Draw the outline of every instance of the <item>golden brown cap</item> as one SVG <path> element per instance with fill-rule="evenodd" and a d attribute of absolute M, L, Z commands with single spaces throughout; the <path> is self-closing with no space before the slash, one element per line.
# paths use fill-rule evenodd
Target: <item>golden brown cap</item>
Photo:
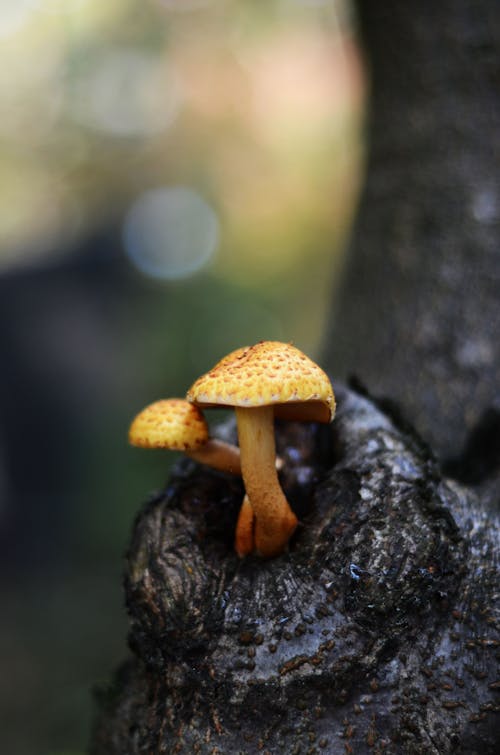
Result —
<path fill-rule="evenodd" d="M 197 379 L 188 392 L 187 399 L 199 406 L 227 406 L 250 407 L 275 405 L 275 415 L 281 419 L 328 422 L 334 417 L 335 401 L 330 380 L 323 370 L 293 345 L 274 341 L 264 341 L 253 346 L 237 349 L 217 363 L 211 371 Z"/>
<path fill-rule="evenodd" d="M 182 399 L 168 399 L 154 402 L 141 411 L 134 419 L 129 430 L 129 441 L 132 445 L 147 448 L 164 448 L 172 450 L 186 451 L 198 449 L 208 442 L 208 427 L 202 413 L 197 407 Z"/>

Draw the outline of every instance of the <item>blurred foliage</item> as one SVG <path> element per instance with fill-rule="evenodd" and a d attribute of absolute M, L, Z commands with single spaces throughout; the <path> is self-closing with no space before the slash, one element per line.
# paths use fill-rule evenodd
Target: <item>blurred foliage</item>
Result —
<path fill-rule="evenodd" d="M 0 416 L 0 522 L 11 544 L 2 582 L 6 619 L 0 628 L 4 684 L 0 686 L 0 751 L 15 755 L 76 753 L 86 746 L 91 712 L 90 686 L 108 676 L 125 652 L 126 623 L 121 605 L 120 562 L 138 503 L 165 481 L 171 461 L 167 454 L 127 448 L 126 429 L 135 413 L 154 399 L 183 394 L 192 381 L 230 349 L 262 339 L 292 340 L 314 357 L 341 263 L 343 243 L 350 222 L 359 182 L 363 85 L 348 4 L 340 0 L 269 0 L 265 3 L 200 0 L 4 0 L 0 9 L 0 193 L 0 315 L 4 316 L 3 362 L 8 368 Z"/>
<path fill-rule="evenodd" d="M 292 324 L 286 331 L 314 350 L 324 310 L 321 305 L 334 270 L 334 253 L 348 222 L 357 184 L 358 146 L 357 130 L 362 90 L 358 63 L 343 4 L 276 0 L 262 5 L 249 2 L 149 2 L 81 0 L 32 0 L 17 7 L 18 26 L 14 34 L 1 14 L 3 116 L 0 125 L 0 155 L 3 208 L 0 218 L 0 265 L 7 269 L 50 254 L 61 254 L 61 245 L 94 227 L 120 219 L 130 203 L 150 187 L 185 185 L 199 192 L 216 212 L 221 227 L 220 243 L 210 269 L 211 275 L 255 289 L 279 289 L 287 300 L 298 292 L 306 272 L 311 288 L 293 308 L 280 302 Z"/>

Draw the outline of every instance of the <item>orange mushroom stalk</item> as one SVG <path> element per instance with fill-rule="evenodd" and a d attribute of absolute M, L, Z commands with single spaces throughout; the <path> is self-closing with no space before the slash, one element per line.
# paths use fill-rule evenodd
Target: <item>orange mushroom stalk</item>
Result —
<path fill-rule="evenodd" d="M 235 407 L 237 421 L 244 485 L 256 517 L 255 530 L 255 542 L 261 555 L 270 557 L 278 554 L 284 550 L 298 523 L 297 517 L 291 509 L 279 483 L 275 461 L 276 456 L 274 430 L 274 410 L 271 406 L 249 408 Z"/>
<path fill-rule="evenodd" d="M 242 558 L 252 553 L 254 546 L 254 535 L 255 515 L 247 493 L 244 497 L 240 510 L 236 529 L 234 545 L 237 554 Z"/>
<path fill-rule="evenodd" d="M 197 380 L 188 392 L 187 399 L 200 407 L 233 406 L 236 411 L 243 481 L 256 519 L 254 539 L 256 549 L 263 557 L 273 557 L 284 550 L 297 525 L 297 520 L 280 486 L 277 474 L 274 432 L 274 415 L 289 419 L 329 422 L 333 417 L 335 404 L 332 387 L 326 374 L 312 361 L 292 345 L 278 342 L 262 342 L 254 346 L 238 349 L 223 359 L 208 373 Z M 249 517 L 248 505 L 244 501 L 236 535 L 236 549 L 242 555 L 239 545 L 240 539 L 244 544 L 244 548 L 248 549 Z"/>
<path fill-rule="evenodd" d="M 182 451 L 186 455 L 198 462 L 219 470 L 237 475 L 241 475 L 241 466 L 240 453 L 237 447 L 217 439 L 209 437 L 208 426 L 202 412 L 195 406 L 183 399 L 166 399 L 157 401 L 149 405 L 136 416 L 129 429 L 129 441 L 132 445 L 144 448 L 159 448 Z"/>

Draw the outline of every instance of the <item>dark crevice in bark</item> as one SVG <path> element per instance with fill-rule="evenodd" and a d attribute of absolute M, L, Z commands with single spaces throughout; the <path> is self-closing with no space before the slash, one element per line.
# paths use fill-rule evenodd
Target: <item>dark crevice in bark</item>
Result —
<path fill-rule="evenodd" d="M 443 467 L 446 474 L 468 485 L 478 485 L 496 474 L 500 469 L 500 411 L 489 409 L 483 413 L 467 438 L 464 448 L 459 456 L 448 460 Z"/>

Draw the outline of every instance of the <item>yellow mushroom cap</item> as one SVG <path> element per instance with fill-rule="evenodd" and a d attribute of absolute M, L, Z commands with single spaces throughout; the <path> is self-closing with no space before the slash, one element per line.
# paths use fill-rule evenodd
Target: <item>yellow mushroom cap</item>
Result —
<path fill-rule="evenodd" d="M 149 405 L 136 416 L 129 429 L 129 441 L 132 445 L 147 448 L 164 448 L 172 450 L 186 451 L 199 449 L 208 442 L 208 426 L 202 413 L 197 407 L 182 399 L 167 399 L 157 401 Z"/>
<path fill-rule="evenodd" d="M 251 407 L 275 405 L 275 416 L 282 419 L 327 422 L 332 421 L 335 411 L 335 400 L 330 380 L 323 370 L 293 345 L 274 341 L 263 341 L 253 346 L 237 349 L 216 364 L 211 371 L 197 379 L 188 392 L 187 399 L 199 406 L 211 407 L 216 406 Z"/>

